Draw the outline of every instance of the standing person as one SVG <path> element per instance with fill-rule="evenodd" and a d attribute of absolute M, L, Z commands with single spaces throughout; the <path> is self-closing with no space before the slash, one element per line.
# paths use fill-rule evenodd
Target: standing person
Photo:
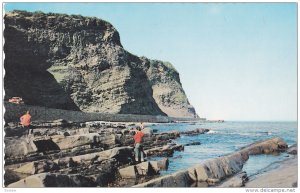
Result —
<path fill-rule="evenodd" d="M 142 130 L 144 129 L 144 125 L 142 121 L 140 124 L 141 131 Z"/>
<path fill-rule="evenodd" d="M 134 150 L 135 154 L 135 161 L 137 162 L 141 161 L 142 163 L 144 160 L 144 156 L 142 150 L 142 141 L 144 134 L 141 130 L 141 127 L 138 127 L 135 136 L 134 134 L 135 148 Z"/>
<path fill-rule="evenodd" d="M 28 139 L 30 132 L 31 116 L 29 111 L 27 111 L 24 115 L 20 117 L 20 123 L 24 129 L 25 128 L 27 131 L 28 129 L 27 137 L 27 141 L 29 144 L 29 139 Z"/>

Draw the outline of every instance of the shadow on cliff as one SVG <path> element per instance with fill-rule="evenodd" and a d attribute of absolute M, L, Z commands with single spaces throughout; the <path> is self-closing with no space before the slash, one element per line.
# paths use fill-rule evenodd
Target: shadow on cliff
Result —
<path fill-rule="evenodd" d="M 49 51 L 49 44 L 46 42 L 33 42 L 29 41 L 27 35 L 23 32 L 11 27 L 6 27 L 4 31 L 5 45 L 4 44 L 5 59 L 4 63 L 5 73 L 4 82 L 5 96 L 4 98 L 6 102 L 10 98 L 16 96 L 22 97 L 25 103 L 29 105 L 43 106 L 53 108 L 71 110 L 80 110 L 68 94 L 56 80 L 47 70 L 51 65 L 51 63 L 47 62 Z"/>
<path fill-rule="evenodd" d="M 153 97 L 153 90 L 149 80 L 144 70 L 140 68 L 141 61 L 139 58 L 129 54 L 130 60 L 129 64 L 127 64 L 131 67 L 130 70 L 130 76 L 131 78 L 127 80 L 124 86 L 125 91 L 128 93 L 131 99 L 132 100 L 127 103 L 122 105 L 120 113 L 123 114 L 128 114 L 129 111 L 131 113 L 130 114 L 153 115 L 160 115 L 167 116 L 159 107 Z"/>
<path fill-rule="evenodd" d="M 25 104 L 39 106 L 43 106 L 51 108 L 70 110 L 79 110 L 79 109 L 69 96 L 64 90 L 57 82 L 51 73 L 46 71 L 42 72 L 33 72 L 24 70 L 21 72 L 16 71 L 14 72 L 7 70 L 4 79 L 5 101 L 14 96 L 18 96 L 22 97 L 25 102 Z"/>

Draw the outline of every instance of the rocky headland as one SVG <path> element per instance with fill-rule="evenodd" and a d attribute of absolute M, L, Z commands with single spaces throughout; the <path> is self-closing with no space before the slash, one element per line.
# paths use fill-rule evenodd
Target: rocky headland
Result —
<path fill-rule="evenodd" d="M 138 57 L 125 50 L 122 45 L 119 33 L 109 22 L 93 17 L 85 17 L 78 15 L 72 15 L 36 12 L 14 11 L 5 14 L 4 18 L 5 24 L 4 35 L 5 43 L 4 47 L 5 57 L 4 65 L 5 71 L 4 83 L 5 93 L 5 100 L 15 96 L 22 97 L 25 103 L 29 105 L 71 110 L 79 110 L 83 112 L 95 112 L 115 114 L 166 115 L 172 117 L 197 117 L 195 110 L 190 104 L 182 87 L 178 73 L 171 63 L 157 60 L 151 60 L 144 57 Z"/>

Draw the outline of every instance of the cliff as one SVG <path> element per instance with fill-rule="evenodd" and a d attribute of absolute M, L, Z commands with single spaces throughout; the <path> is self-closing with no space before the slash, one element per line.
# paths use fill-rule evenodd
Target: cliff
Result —
<path fill-rule="evenodd" d="M 174 117 L 197 117 L 195 110 L 190 104 L 181 85 L 179 74 L 170 63 L 156 60 L 151 60 L 144 57 L 138 57 L 126 51 L 121 44 L 119 33 L 111 24 L 98 18 L 73 15 L 58 14 L 37 12 L 13 11 L 5 14 L 4 45 L 5 58 L 4 62 L 5 74 L 4 81 L 5 101 L 14 96 L 21 96 L 26 104 L 62 109 L 90 112 L 157 115 L 166 115 Z"/>

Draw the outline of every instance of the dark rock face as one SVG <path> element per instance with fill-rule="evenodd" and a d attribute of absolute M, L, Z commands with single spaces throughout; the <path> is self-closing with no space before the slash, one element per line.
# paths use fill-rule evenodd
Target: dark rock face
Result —
<path fill-rule="evenodd" d="M 26 104 L 73 110 L 80 110 L 86 112 L 119 113 L 128 114 L 166 115 L 176 117 L 197 117 L 195 110 L 189 103 L 181 84 L 178 73 L 170 63 L 148 59 L 143 57 L 139 58 L 126 51 L 121 44 L 119 34 L 110 23 L 96 18 L 58 14 L 46 14 L 39 12 L 32 13 L 21 11 L 15 11 L 5 14 L 5 28 L 4 32 L 5 44 L 4 48 L 5 54 L 5 65 L 6 74 L 4 80 L 6 96 L 5 100 L 14 96 L 21 96 Z"/>
<path fill-rule="evenodd" d="M 4 176 L 4 185 L 6 186 L 10 184 L 20 180 L 21 179 L 17 174 L 17 173 L 11 170 L 6 170 Z"/>

